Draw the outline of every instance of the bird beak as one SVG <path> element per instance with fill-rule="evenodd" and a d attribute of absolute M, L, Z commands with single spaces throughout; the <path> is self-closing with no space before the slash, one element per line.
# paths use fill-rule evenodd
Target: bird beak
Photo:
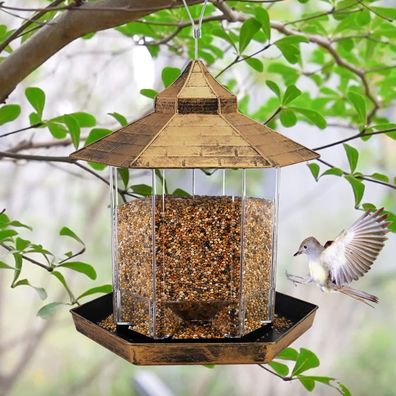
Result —
<path fill-rule="evenodd" d="M 300 250 L 295 253 L 294 254 L 293 256 L 296 256 L 302 254 L 302 253 Z"/>

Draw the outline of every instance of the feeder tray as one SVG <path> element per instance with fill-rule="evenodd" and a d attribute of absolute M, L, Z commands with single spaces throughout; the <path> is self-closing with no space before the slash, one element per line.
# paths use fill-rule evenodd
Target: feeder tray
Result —
<path fill-rule="evenodd" d="M 91 301 L 77 308 L 71 310 L 76 329 L 83 334 L 131 363 L 138 365 L 192 365 L 215 364 L 260 364 L 269 362 L 282 350 L 288 346 L 310 328 L 313 322 L 317 306 L 284 294 L 276 292 L 276 299 L 275 314 L 286 319 L 290 324 L 286 327 L 277 329 L 273 324 L 269 324 L 240 338 L 185 340 L 155 340 L 127 329 L 120 329 L 115 332 L 108 331 L 97 324 L 113 313 L 112 293 Z"/>

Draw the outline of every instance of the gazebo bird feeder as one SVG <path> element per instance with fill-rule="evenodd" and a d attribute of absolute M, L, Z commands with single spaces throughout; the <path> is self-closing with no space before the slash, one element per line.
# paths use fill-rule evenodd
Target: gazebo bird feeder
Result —
<path fill-rule="evenodd" d="M 291 297 L 275 293 L 279 168 L 317 158 L 318 154 L 238 112 L 236 97 L 213 78 L 201 61 L 195 60 L 189 63 L 180 76 L 173 84 L 156 96 L 154 112 L 71 154 L 72 159 L 111 165 L 111 189 L 113 272 L 113 293 L 73 310 L 77 329 L 132 362 L 139 364 L 255 363 L 268 361 L 311 326 L 316 307 Z M 124 174 L 128 168 L 131 189 L 121 197 L 118 191 L 120 174 Z M 97 323 L 113 312 L 117 330 L 113 333 L 100 327 Z M 276 328 L 276 320 L 282 316 L 289 325 L 284 328 Z"/>

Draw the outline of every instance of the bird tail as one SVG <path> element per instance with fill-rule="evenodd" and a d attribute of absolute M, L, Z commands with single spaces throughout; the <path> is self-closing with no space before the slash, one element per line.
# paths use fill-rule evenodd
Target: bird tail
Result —
<path fill-rule="evenodd" d="M 358 290 L 348 286 L 344 285 L 338 289 L 338 291 L 348 296 L 364 303 L 372 307 L 375 307 L 368 302 L 377 303 L 379 302 L 379 298 L 375 296 L 370 294 L 363 291 Z"/>

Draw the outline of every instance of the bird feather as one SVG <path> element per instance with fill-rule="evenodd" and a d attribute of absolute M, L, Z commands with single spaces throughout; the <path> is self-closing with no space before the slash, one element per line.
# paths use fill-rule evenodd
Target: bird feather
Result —
<path fill-rule="evenodd" d="M 383 208 L 374 212 L 366 212 L 347 229 L 342 231 L 332 243 L 326 243 L 325 248 L 321 254 L 320 260 L 329 270 L 331 279 L 336 285 L 340 286 L 345 285 L 361 277 L 370 270 L 373 263 L 382 249 L 386 240 L 387 227 L 390 223 L 386 222 L 387 215 L 383 213 Z"/>

